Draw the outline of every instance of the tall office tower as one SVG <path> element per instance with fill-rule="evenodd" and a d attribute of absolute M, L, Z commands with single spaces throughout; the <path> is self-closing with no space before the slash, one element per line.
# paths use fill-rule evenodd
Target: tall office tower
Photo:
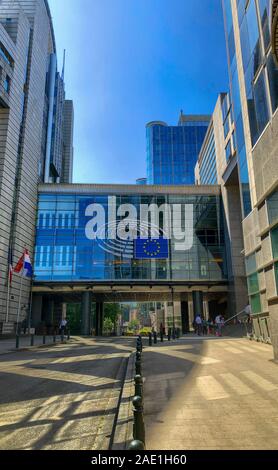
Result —
<path fill-rule="evenodd" d="M 220 185 L 221 187 L 223 209 L 225 216 L 225 234 L 228 263 L 227 262 L 229 285 L 228 297 L 229 313 L 231 318 L 237 312 L 241 312 L 246 306 L 248 302 L 248 297 L 245 264 L 245 260 L 242 252 L 244 248 L 241 220 L 238 216 L 241 211 L 241 205 L 239 189 L 239 182 L 237 164 L 237 152 L 235 138 L 235 126 L 230 101 L 230 96 L 227 92 L 219 95 L 203 145 L 200 152 L 195 170 L 195 174 L 196 184 L 203 185 Z"/>
<path fill-rule="evenodd" d="M 185 115 L 181 112 L 178 126 L 169 126 L 163 122 L 157 121 L 147 124 L 147 180 L 148 184 L 183 185 L 194 184 L 194 170 L 197 160 L 210 120 L 210 116 L 197 116 Z"/>
<path fill-rule="evenodd" d="M 55 37 L 47 0 L 1 0 L 0 5 L 0 137 L 0 278 L 0 324 L 3 332 L 12 331 L 16 322 L 28 316 L 30 300 L 30 281 L 14 273 L 11 284 L 9 280 L 9 266 L 16 263 L 27 247 L 33 260 L 33 251 L 37 198 L 37 186 L 39 181 L 48 181 L 61 172 L 61 132 L 64 91 L 63 80 L 57 73 Z"/>
<path fill-rule="evenodd" d="M 238 156 L 237 160 L 242 206 L 243 230 L 248 286 L 255 333 L 258 338 L 270 338 L 274 348 L 275 359 L 278 359 L 278 189 L 278 137 L 278 70 L 275 62 L 276 34 L 276 20 L 275 11 L 276 1 L 260 0 L 223 0 L 230 79 Z"/>
<path fill-rule="evenodd" d="M 146 185 L 147 183 L 147 179 L 145 178 L 138 178 L 136 181 L 136 185 Z"/>
<path fill-rule="evenodd" d="M 74 112 L 73 101 L 69 100 L 65 100 L 64 104 L 63 125 L 63 158 L 61 179 L 61 183 L 72 183 L 73 175 L 73 155 L 74 151 L 73 144 L 74 120 Z"/>

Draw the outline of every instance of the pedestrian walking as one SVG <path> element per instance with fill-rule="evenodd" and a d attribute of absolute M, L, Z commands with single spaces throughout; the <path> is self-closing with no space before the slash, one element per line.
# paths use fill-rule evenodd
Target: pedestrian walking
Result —
<path fill-rule="evenodd" d="M 202 332 L 202 319 L 200 315 L 198 314 L 195 319 L 195 323 L 197 327 L 197 332 L 198 336 L 201 336 Z"/>
<path fill-rule="evenodd" d="M 67 321 L 66 319 L 62 319 L 60 323 L 59 330 L 60 334 L 63 335 L 65 334 L 65 330 L 67 325 Z"/>
<path fill-rule="evenodd" d="M 205 337 L 208 333 L 208 323 L 206 319 L 202 319 L 202 332 L 204 336 L 205 334 Z"/>
<path fill-rule="evenodd" d="M 217 336 L 221 337 L 222 335 L 222 328 L 224 324 L 223 322 L 223 318 L 222 315 L 219 314 L 215 319 L 216 327 L 216 336 Z"/>

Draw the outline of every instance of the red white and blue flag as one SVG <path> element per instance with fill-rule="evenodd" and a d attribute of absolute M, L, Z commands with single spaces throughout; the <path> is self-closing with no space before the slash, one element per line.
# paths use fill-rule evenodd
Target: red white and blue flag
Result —
<path fill-rule="evenodd" d="M 29 253 L 27 249 L 25 249 L 24 253 L 20 259 L 19 260 L 13 271 L 18 274 L 21 273 L 23 277 L 32 278 L 33 272 L 33 270 L 30 258 Z"/>

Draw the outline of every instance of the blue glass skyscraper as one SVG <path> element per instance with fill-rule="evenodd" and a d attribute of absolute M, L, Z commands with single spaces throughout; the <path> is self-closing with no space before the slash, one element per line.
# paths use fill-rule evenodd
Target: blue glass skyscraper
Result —
<path fill-rule="evenodd" d="M 211 116 L 187 115 L 181 113 L 178 126 L 168 126 L 165 122 L 155 121 L 147 124 L 147 180 L 148 184 L 183 185 L 194 184 L 195 180 L 194 174 L 194 170 L 209 124 Z"/>

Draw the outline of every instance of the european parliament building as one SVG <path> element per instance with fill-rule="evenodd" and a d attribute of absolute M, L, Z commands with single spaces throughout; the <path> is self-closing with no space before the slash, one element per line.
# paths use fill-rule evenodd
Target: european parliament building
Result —
<path fill-rule="evenodd" d="M 166 328 L 174 324 L 185 333 L 190 330 L 194 317 L 198 313 L 213 317 L 218 313 L 229 314 L 229 282 L 227 266 L 229 245 L 225 235 L 225 224 L 220 190 L 220 186 L 163 186 L 91 185 L 47 185 L 40 185 L 35 248 L 35 274 L 33 288 L 33 322 L 38 324 L 42 319 L 50 324 L 58 320 L 69 304 L 78 303 L 82 305 L 81 314 L 82 319 L 81 330 L 82 334 L 89 334 L 94 326 L 98 335 L 102 333 L 103 307 L 104 302 L 166 302 L 170 312 L 161 321 Z M 92 319 L 92 303 L 96 304 L 96 318 Z"/>

